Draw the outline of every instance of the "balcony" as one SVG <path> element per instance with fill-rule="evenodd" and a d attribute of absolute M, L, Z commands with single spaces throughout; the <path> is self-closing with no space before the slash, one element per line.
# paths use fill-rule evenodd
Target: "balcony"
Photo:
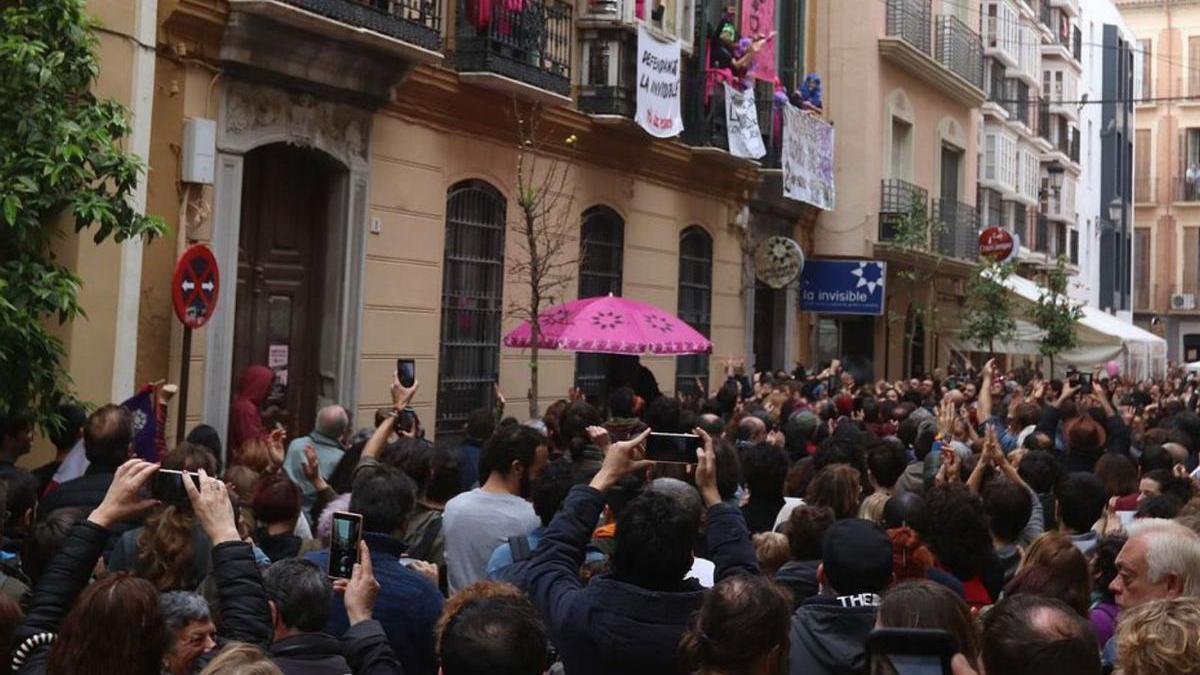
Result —
<path fill-rule="evenodd" d="M 966 260 L 973 260 L 978 254 L 979 221 L 978 213 L 975 207 L 955 200 L 935 199 L 933 203 L 933 214 L 939 223 L 936 235 L 936 250 L 943 255 Z"/>
<path fill-rule="evenodd" d="M 979 36 L 960 20 L 951 16 L 942 16 L 937 18 L 937 30 L 936 53 L 938 61 L 948 69 L 979 89 L 983 89 L 982 46 Z"/>
<path fill-rule="evenodd" d="M 456 39 L 453 50 L 454 62 L 464 82 L 538 101 L 561 104 L 570 102 L 572 13 L 572 5 L 556 0 L 527 0 L 519 10 L 510 4 L 495 2 L 485 6 L 490 10 L 482 14 L 477 11 L 478 0 L 460 0 Z"/>
<path fill-rule="evenodd" d="M 782 111 L 775 104 L 773 95 L 756 98 L 757 121 L 766 151 L 764 156 L 756 160 L 736 157 L 728 152 L 728 135 L 724 90 L 719 81 L 713 82 L 714 86 L 705 86 L 705 76 L 684 77 L 683 103 L 684 131 L 680 140 L 700 151 L 709 150 L 720 150 L 713 156 L 733 162 L 757 161 L 761 169 L 781 169 L 782 133 Z M 717 77 L 713 72 L 708 77 Z"/>
<path fill-rule="evenodd" d="M 636 34 L 619 28 L 581 30 L 579 36 L 581 47 L 580 75 L 578 106 L 580 110 L 601 120 L 617 122 L 633 121 L 636 114 Z"/>
<path fill-rule="evenodd" d="M 1050 188 L 1047 176 L 1043 173 L 1041 196 L 1041 210 L 1047 219 L 1057 222 L 1073 223 L 1075 218 L 1077 179 L 1066 173 L 1062 178 L 1062 186 L 1056 191 Z"/>
<path fill-rule="evenodd" d="M 418 62 L 433 62 L 440 59 L 442 17 L 440 3 L 436 0 L 228 0 L 231 9 L 268 18 L 286 25 L 324 36 L 377 49 Z"/>
<path fill-rule="evenodd" d="M 886 242 L 897 240 L 900 221 L 911 214 L 919 214 L 927 211 L 928 191 L 921 187 L 900 179 L 882 179 L 881 184 L 881 197 L 879 213 L 879 241 Z"/>
<path fill-rule="evenodd" d="M 880 55 L 895 65 L 937 87 L 946 95 L 968 107 L 979 107 L 984 100 L 982 65 L 982 45 L 977 34 L 960 22 L 956 25 L 940 17 L 936 24 L 936 40 L 930 0 L 886 0 L 886 35 L 878 41 Z M 970 54 L 972 44 L 976 53 Z"/>
<path fill-rule="evenodd" d="M 1174 201 L 1185 203 L 1195 203 L 1200 202 L 1200 179 L 1189 180 L 1185 177 L 1175 179 L 1174 191 Z"/>

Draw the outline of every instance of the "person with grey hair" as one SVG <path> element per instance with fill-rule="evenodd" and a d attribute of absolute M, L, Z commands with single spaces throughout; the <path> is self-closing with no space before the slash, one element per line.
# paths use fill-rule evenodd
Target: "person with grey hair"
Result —
<path fill-rule="evenodd" d="M 1119 609 L 1122 613 L 1151 601 L 1183 597 L 1200 597 L 1200 535 L 1180 523 L 1163 519 L 1140 519 L 1132 522 L 1127 529 L 1129 536 L 1116 559 L 1117 574 L 1109 588 Z M 1116 647 L 1115 638 L 1109 640 L 1104 649 L 1104 661 L 1107 665 L 1115 663 Z"/>
<path fill-rule="evenodd" d="M 338 639 L 322 632 L 332 612 L 333 587 L 324 570 L 310 560 L 292 558 L 275 562 L 264 572 L 263 581 L 269 602 L 274 633 L 270 654 L 283 673 L 319 673 L 340 674 L 350 672 L 350 668 L 341 652 Z"/>
<path fill-rule="evenodd" d="M 305 476 L 303 468 L 307 460 L 306 450 L 311 449 L 317 459 L 320 476 L 329 477 L 345 454 L 344 439 L 350 428 L 350 420 L 347 411 L 341 405 L 331 405 L 319 409 L 314 430 L 309 435 L 296 438 L 289 444 L 283 464 L 283 469 L 291 480 L 301 489 L 302 511 L 307 516 L 316 500 L 317 490 L 311 481 Z"/>
<path fill-rule="evenodd" d="M 695 522 L 699 532 L 703 523 L 704 505 L 699 493 L 695 487 L 681 480 L 674 478 L 665 477 L 655 479 L 646 487 L 645 491 L 663 495 L 670 498 L 687 518 Z M 696 580 L 704 589 L 712 588 L 714 584 L 715 564 L 707 558 L 693 557 L 691 568 L 684 578 Z"/>
<path fill-rule="evenodd" d="M 204 653 L 216 647 L 217 629 L 212 619 L 208 603 L 201 594 L 185 591 L 163 592 L 159 597 L 159 604 L 165 623 L 170 635 L 170 644 L 164 659 L 164 668 L 174 675 L 185 675 L 191 672 L 196 660 Z"/>

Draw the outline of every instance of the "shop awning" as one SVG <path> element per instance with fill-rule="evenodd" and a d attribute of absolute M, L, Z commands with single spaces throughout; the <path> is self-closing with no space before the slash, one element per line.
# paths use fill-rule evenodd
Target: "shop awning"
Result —
<path fill-rule="evenodd" d="M 1166 367 L 1166 342 L 1162 338 L 1100 310 L 1085 306 L 1078 327 L 1079 347 L 1056 357 L 1056 368 L 1071 365 L 1081 369 L 1092 369 L 1114 360 L 1120 365 L 1122 373 L 1138 378 L 1164 375 Z M 1042 332 L 1028 320 L 1018 319 L 1016 335 L 1012 341 L 995 345 L 998 353 L 1036 355 L 1041 341 Z M 1018 299 L 1018 307 L 1024 309 L 1037 302 L 1043 288 L 1033 281 L 1014 275 L 1004 282 Z M 966 351 L 986 351 L 988 346 L 965 343 L 954 336 L 949 337 L 954 348 Z"/>

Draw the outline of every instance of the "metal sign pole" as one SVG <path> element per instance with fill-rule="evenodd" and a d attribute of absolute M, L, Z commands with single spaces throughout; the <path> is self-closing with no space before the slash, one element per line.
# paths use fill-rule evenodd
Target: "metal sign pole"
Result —
<path fill-rule="evenodd" d="M 192 341 L 192 329 L 185 325 L 183 333 L 181 365 L 179 384 L 179 394 L 177 408 L 177 429 L 175 441 L 177 445 L 185 439 L 187 408 L 189 388 L 190 360 Z"/>

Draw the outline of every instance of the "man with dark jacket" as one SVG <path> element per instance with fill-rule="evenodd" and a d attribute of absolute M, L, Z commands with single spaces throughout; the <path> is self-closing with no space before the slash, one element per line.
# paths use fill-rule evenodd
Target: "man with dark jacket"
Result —
<path fill-rule="evenodd" d="M 691 567 L 700 524 L 669 495 L 649 490 L 629 502 L 618 519 L 611 574 L 595 577 L 585 587 L 578 576 L 588 542 L 604 504 L 604 493 L 622 478 L 651 466 L 651 462 L 639 459 L 648 430 L 628 441 L 611 444 L 601 468 L 588 486 L 575 486 L 545 533 L 528 570 L 528 592 L 546 619 L 551 641 L 558 649 L 567 672 L 577 675 L 593 673 L 660 674 L 681 672 L 674 653 L 691 615 L 700 608 L 705 592 L 696 580 L 684 580 Z M 737 508 L 723 503 L 718 490 L 713 442 L 703 430 L 695 431 L 704 441 L 694 479 L 708 508 L 706 526 L 708 552 L 715 565 L 715 580 L 737 573 L 758 574 L 757 562 L 745 522 Z"/>
<path fill-rule="evenodd" d="M 405 473 L 391 466 L 378 465 L 358 469 L 348 511 L 362 515 L 366 553 L 360 555 L 360 560 L 370 559 L 370 565 L 380 587 L 375 613 L 395 654 L 409 675 L 433 674 L 436 670 L 434 647 L 434 628 L 443 606 L 443 597 L 434 584 L 420 573 L 406 566 L 400 559 L 406 548 L 403 541 L 406 523 L 415 503 L 415 485 Z M 332 611 L 324 625 L 324 632 L 334 636 L 347 636 L 356 629 L 349 601 L 338 596 L 333 598 Z M 328 570 L 329 554 L 328 549 L 308 554 L 307 559 L 315 563 L 320 570 Z"/>
<path fill-rule="evenodd" d="M 479 465 L 483 447 L 494 432 L 495 426 L 494 412 L 483 407 L 470 412 L 467 419 L 465 430 L 466 437 L 454 450 L 459 460 L 459 473 L 461 485 L 461 491 L 465 492 L 474 489 L 479 482 Z"/>
<path fill-rule="evenodd" d="M 134 432 L 131 412 L 122 406 L 110 404 L 98 409 L 89 416 L 84 426 L 84 440 L 86 456 L 90 463 L 83 476 L 66 482 L 44 497 L 38 509 L 38 520 L 42 520 L 56 509 L 67 507 L 81 507 L 90 511 L 100 505 L 113 480 L 116 471 L 130 456 Z M 118 533 L 129 528 L 118 528 Z"/>
<path fill-rule="evenodd" d="M 360 564 L 356 565 L 352 580 L 337 580 L 337 589 L 342 591 L 351 627 L 341 639 L 319 632 L 328 620 L 334 589 L 324 571 L 308 560 L 293 558 L 281 560 L 266 570 L 263 580 L 273 621 L 274 640 L 269 650 L 272 659 L 285 675 L 342 675 L 349 672 L 401 673 L 400 664 L 394 658 L 379 622 L 371 620 L 371 612 L 380 587 L 373 575 L 370 553 L 365 542 L 360 542 Z"/>
<path fill-rule="evenodd" d="M 892 544 L 886 533 L 875 522 L 859 519 L 845 519 L 834 523 L 827 529 L 822 542 L 823 561 L 816 572 L 822 592 L 802 603 L 791 619 L 789 669 L 790 675 L 836 675 L 866 672 L 865 640 L 875 625 L 879 595 L 893 580 Z"/>

